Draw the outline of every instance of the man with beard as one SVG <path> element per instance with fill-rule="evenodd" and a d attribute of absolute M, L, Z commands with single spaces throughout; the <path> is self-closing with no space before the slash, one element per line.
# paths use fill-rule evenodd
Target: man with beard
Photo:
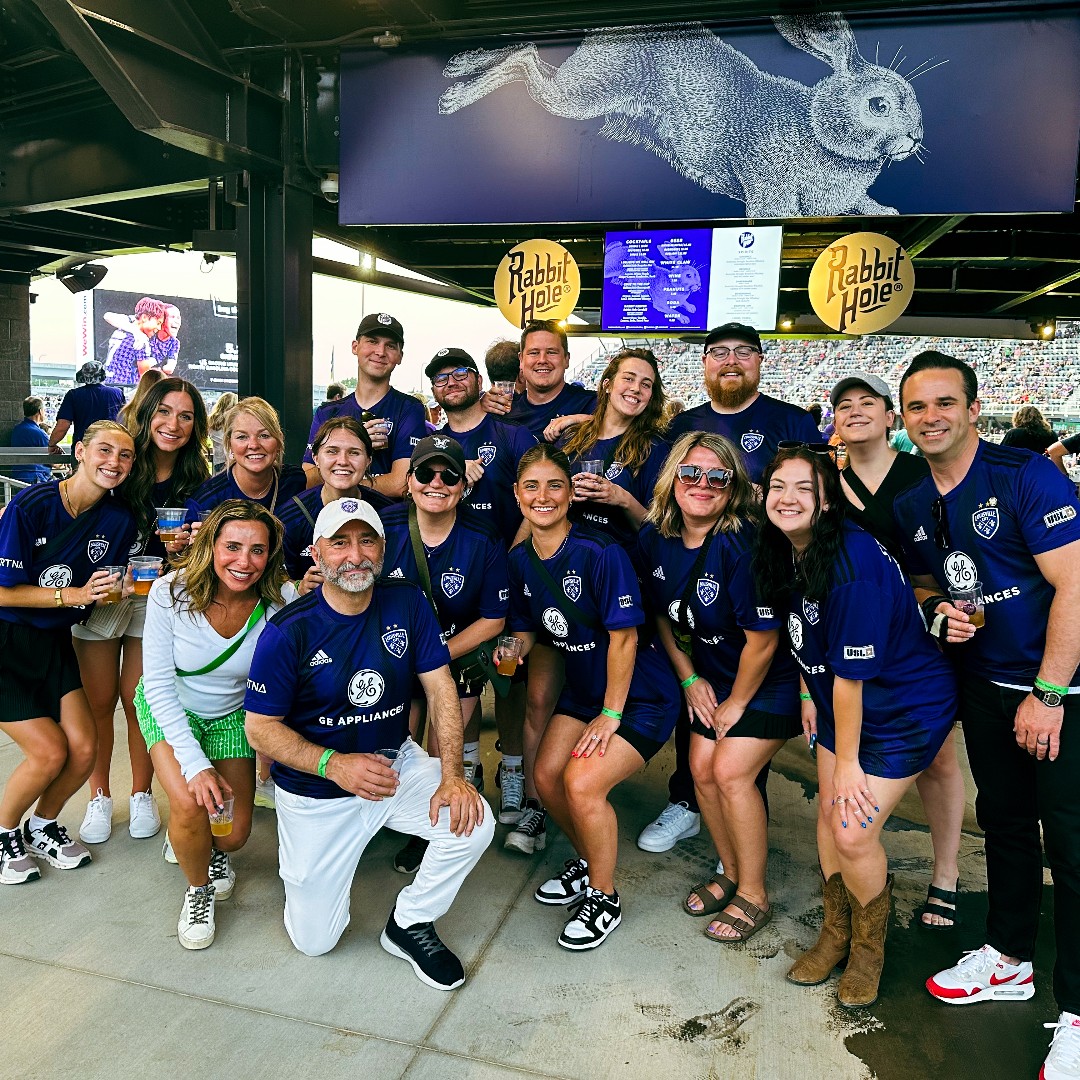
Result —
<path fill-rule="evenodd" d="M 703 355 L 704 381 L 711 400 L 681 413 L 673 421 L 666 436 L 673 444 L 684 432 L 705 431 L 723 435 L 739 448 L 752 481 L 758 486 L 766 465 L 775 455 L 779 442 L 792 441 L 819 444 L 823 441 L 812 416 L 804 409 L 761 393 L 758 389 L 763 355 L 759 333 L 750 326 L 732 322 L 713 328 L 705 339 Z M 684 712 L 676 729 L 676 768 L 669 781 L 669 802 L 660 815 L 641 832 L 637 843 L 644 851 L 661 852 L 669 850 L 677 841 L 697 835 L 701 827 L 689 762 L 689 724 Z M 764 793 L 765 769 L 759 783 Z"/>
<path fill-rule="evenodd" d="M 492 839 L 493 825 L 484 801 L 463 777 L 461 710 L 434 612 L 419 587 L 409 582 L 379 581 L 385 548 L 383 525 L 369 503 L 344 498 L 325 505 L 315 522 L 312 551 L 325 583 L 275 616 L 264 631 L 252 661 L 245 703 L 247 735 L 252 745 L 272 759 L 277 792 L 280 874 L 285 885 L 285 927 L 296 948 L 310 956 L 332 950 L 349 922 L 349 898 L 353 876 L 367 843 L 384 826 L 426 839 L 430 844 L 414 881 L 400 892 L 380 939 L 384 950 L 407 961 L 422 982 L 437 989 L 453 990 L 465 981 L 461 962 L 440 940 L 433 923 L 449 909 L 464 880 Z M 439 739 L 441 763 L 427 756 L 408 736 L 408 715 L 414 677 L 421 682 Z"/>

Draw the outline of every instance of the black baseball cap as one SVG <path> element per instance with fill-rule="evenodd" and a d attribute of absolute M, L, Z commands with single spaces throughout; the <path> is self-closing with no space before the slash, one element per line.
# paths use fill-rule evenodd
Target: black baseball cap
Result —
<path fill-rule="evenodd" d="M 365 335 L 390 337 L 403 347 L 404 339 L 403 328 L 399 321 L 387 313 L 381 312 L 366 315 L 359 325 L 355 336 L 356 340 Z"/>
<path fill-rule="evenodd" d="M 443 368 L 450 367 L 464 367 L 479 373 L 478 366 L 472 356 L 462 349 L 452 347 L 441 349 L 425 367 L 425 376 L 430 379 Z"/>
<path fill-rule="evenodd" d="M 762 350 L 761 338 L 755 328 L 747 325 L 735 322 L 730 322 L 710 330 L 705 340 L 703 348 L 708 349 L 714 342 L 722 340 L 738 340 L 754 346 L 758 351 Z"/>
<path fill-rule="evenodd" d="M 464 477 L 466 466 L 466 459 L 461 445 L 453 438 L 436 434 L 421 439 L 414 449 L 410 459 L 410 471 L 428 461 L 439 459 L 448 462 Z"/>

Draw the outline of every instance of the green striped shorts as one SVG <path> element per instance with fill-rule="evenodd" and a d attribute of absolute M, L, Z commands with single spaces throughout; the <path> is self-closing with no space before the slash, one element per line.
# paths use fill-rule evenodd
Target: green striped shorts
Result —
<path fill-rule="evenodd" d="M 223 717 L 208 720 L 185 710 L 192 732 L 207 758 L 213 761 L 246 758 L 252 758 L 256 756 L 246 737 L 244 726 L 245 710 L 241 708 Z M 165 736 L 153 716 L 145 697 L 143 682 L 140 677 L 134 699 L 134 703 L 139 726 L 148 749 L 164 740 Z"/>

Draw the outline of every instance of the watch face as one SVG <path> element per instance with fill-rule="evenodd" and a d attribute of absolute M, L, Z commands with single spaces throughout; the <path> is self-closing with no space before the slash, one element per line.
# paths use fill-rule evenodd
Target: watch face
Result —
<path fill-rule="evenodd" d="M 1048 691 L 1036 688 L 1035 696 L 1045 705 L 1052 708 L 1059 707 L 1063 701 L 1063 696 L 1054 691 Z"/>

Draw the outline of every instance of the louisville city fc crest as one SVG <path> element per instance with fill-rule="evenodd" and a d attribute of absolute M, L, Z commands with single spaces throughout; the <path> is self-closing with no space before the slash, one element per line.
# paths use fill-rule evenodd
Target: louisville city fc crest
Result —
<path fill-rule="evenodd" d="M 575 602 L 581 597 L 581 578 L 576 575 L 567 575 L 562 581 L 564 593 L 570 600 Z"/>
<path fill-rule="evenodd" d="M 493 445 L 489 444 L 485 444 L 478 447 L 477 451 L 477 455 L 482 465 L 487 468 L 495 458 L 498 449 Z"/>
<path fill-rule="evenodd" d="M 393 627 L 383 634 L 381 639 L 387 651 L 397 659 L 402 659 L 408 647 L 408 635 L 405 629 Z"/>
<path fill-rule="evenodd" d="M 96 564 L 104 558 L 109 548 L 109 542 L 100 537 L 89 540 L 87 547 L 87 553 L 89 558 L 92 563 Z"/>
<path fill-rule="evenodd" d="M 464 578 L 462 573 L 452 570 L 441 575 L 441 586 L 444 593 L 449 599 L 455 596 L 461 591 L 464 584 Z"/>
<path fill-rule="evenodd" d="M 698 579 L 696 590 L 697 596 L 704 606 L 710 606 L 716 599 L 719 593 L 719 587 L 717 582 L 710 578 Z"/>
<path fill-rule="evenodd" d="M 972 521 L 973 527 L 977 534 L 984 539 L 990 539 L 997 532 L 1000 522 L 999 510 L 996 504 L 996 498 L 991 498 L 985 507 L 981 506 L 972 514 Z"/>

